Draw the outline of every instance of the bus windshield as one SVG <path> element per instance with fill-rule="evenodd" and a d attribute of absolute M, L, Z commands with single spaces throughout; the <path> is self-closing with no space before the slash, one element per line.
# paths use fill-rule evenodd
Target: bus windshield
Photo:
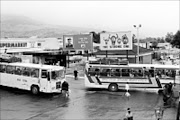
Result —
<path fill-rule="evenodd" d="M 51 76 L 52 80 L 56 80 L 62 78 L 64 78 L 65 77 L 64 72 L 63 70 L 60 70 L 56 71 L 51 71 Z"/>

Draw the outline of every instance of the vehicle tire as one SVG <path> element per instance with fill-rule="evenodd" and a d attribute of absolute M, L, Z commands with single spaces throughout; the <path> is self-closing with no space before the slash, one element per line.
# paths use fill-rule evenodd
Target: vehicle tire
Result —
<path fill-rule="evenodd" d="M 33 85 L 32 87 L 31 85 L 31 90 L 32 94 L 37 95 L 39 92 L 39 87 L 35 85 Z"/>
<path fill-rule="evenodd" d="M 108 88 L 110 90 L 108 91 L 114 92 L 118 91 L 118 85 L 114 83 L 113 83 L 111 84 L 110 84 Z"/>

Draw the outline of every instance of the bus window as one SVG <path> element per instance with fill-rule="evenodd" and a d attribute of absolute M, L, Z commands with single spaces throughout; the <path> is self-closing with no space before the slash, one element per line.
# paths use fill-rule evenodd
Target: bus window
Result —
<path fill-rule="evenodd" d="M 22 74 L 25 76 L 30 76 L 30 70 L 31 72 L 30 68 L 24 67 L 22 70 Z"/>
<path fill-rule="evenodd" d="M 176 76 L 176 70 L 172 70 L 172 77 L 175 78 Z"/>
<path fill-rule="evenodd" d="M 102 76 L 110 76 L 111 72 L 110 74 L 111 69 L 102 68 L 100 74 Z"/>
<path fill-rule="evenodd" d="M 166 70 L 166 76 L 169 77 L 173 77 L 174 78 L 176 74 L 175 70 L 171 69 L 167 69 L 169 70 Z"/>
<path fill-rule="evenodd" d="M 149 71 L 149 72 L 152 78 L 153 76 L 154 78 L 154 68 L 152 66 Z"/>
<path fill-rule="evenodd" d="M 41 77 L 42 78 L 47 78 L 47 70 L 42 70 Z"/>
<path fill-rule="evenodd" d="M 16 67 L 15 72 L 16 75 L 22 75 L 22 67 Z"/>
<path fill-rule="evenodd" d="M 135 72 L 132 68 L 130 71 L 130 77 L 133 78 L 134 78 L 135 74 Z"/>
<path fill-rule="evenodd" d="M 130 74 L 130 69 L 124 68 L 123 67 L 121 71 L 122 73 L 122 77 L 125 77 L 130 76 L 129 72 Z"/>
<path fill-rule="evenodd" d="M 176 76 L 180 76 L 180 70 L 176 70 Z"/>
<path fill-rule="evenodd" d="M 100 75 L 100 69 L 99 68 L 95 68 L 95 75 Z"/>
<path fill-rule="evenodd" d="M 92 76 L 95 76 L 96 75 L 95 68 L 89 68 L 88 70 L 88 74 Z"/>
<path fill-rule="evenodd" d="M 0 65 L 0 71 L 1 73 L 5 73 L 6 71 L 6 66 L 4 65 Z"/>
<path fill-rule="evenodd" d="M 61 78 L 64 78 L 65 76 L 65 71 L 64 70 L 60 70 L 59 73 L 58 73 Z"/>
<path fill-rule="evenodd" d="M 13 66 L 8 66 L 10 65 L 6 66 L 6 73 L 13 74 L 15 73 L 15 67 Z"/>
<path fill-rule="evenodd" d="M 120 69 L 112 69 L 111 72 L 111 76 L 118 76 L 119 78 L 120 74 Z"/>
<path fill-rule="evenodd" d="M 156 74 L 161 78 L 171 78 L 176 76 L 176 73 L 174 69 L 156 69 Z"/>
<path fill-rule="evenodd" d="M 31 77 L 39 78 L 39 69 L 33 68 L 32 67 L 31 73 Z"/>
<path fill-rule="evenodd" d="M 134 77 L 143 77 L 143 72 L 142 68 L 133 68 L 131 73 L 132 73 Z"/>
<path fill-rule="evenodd" d="M 52 71 L 51 74 L 51 78 L 54 80 L 61 79 L 59 78 L 64 78 L 65 77 L 64 72 L 65 71 L 61 70 L 59 71 Z"/>
<path fill-rule="evenodd" d="M 164 70 L 162 69 L 156 69 L 156 71 L 155 71 L 157 76 L 160 78 L 162 78 L 162 77 L 164 74 Z"/>

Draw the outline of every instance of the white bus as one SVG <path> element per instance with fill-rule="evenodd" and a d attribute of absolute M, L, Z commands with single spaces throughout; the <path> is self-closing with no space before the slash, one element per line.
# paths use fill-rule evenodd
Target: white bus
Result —
<path fill-rule="evenodd" d="M 0 85 L 10 87 L 22 89 L 26 90 L 30 90 L 33 94 L 38 94 L 39 92 L 50 93 L 59 93 L 61 90 L 61 85 L 63 80 L 64 82 L 65 78 L 65 71 L 64 67 L 58 66 L 43 65 L 39 64 L 25 63 L 8 63 L 0 62 Z"/>
<path fill-rule="evenodd" d="M 109 64 L 103 64 L 95 62 L 88 62 L 90 63 L 86 63 L 85 72 L 85 87 L 90 88 L 102 88 L 109 89 L 109 91 L 116 91 L 119 89 L 125 89 L 125 84 L 129 84 L 130 89 L 141 90 L 149 89 L 158 90 L 162 90 L 164 84 L 169 83 L 169 82 L 174 83 L 174 82 L 179 83 L 179 79 L 175 80 L 175 75 L 177 79 L 178 75 L 179 77 L 179 66 L 171 65 L 166 66 L 166 65 L 143 64 L 126 64 L 122 65 L 120 64 L 113 64 L 115 65 Z M 159 79 L 156 78 L 158 77 Z"/>

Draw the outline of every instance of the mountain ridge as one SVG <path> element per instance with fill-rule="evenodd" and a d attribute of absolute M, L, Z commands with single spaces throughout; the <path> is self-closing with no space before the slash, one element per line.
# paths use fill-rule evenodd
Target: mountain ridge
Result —
<path fill-rule="evenodd" d="M 75 27 L 63 25 L 52 25 L 48 24 L 38 21 L 37 21 L 25 16 L 13 15 L 1 15 L 1 21 L 0 19 L 1 25 L 1 38 L 7 37 L 12 38 L 23 38 L 23 37 L 27 38 L 33 36 L 37 36 L 41 38 L 48 37 L 62 37 L 63 34 L 75 34 L 84 33 L 88 33 L 92 31 L 100 31 L 95 29 L 89 28 Z"/>

